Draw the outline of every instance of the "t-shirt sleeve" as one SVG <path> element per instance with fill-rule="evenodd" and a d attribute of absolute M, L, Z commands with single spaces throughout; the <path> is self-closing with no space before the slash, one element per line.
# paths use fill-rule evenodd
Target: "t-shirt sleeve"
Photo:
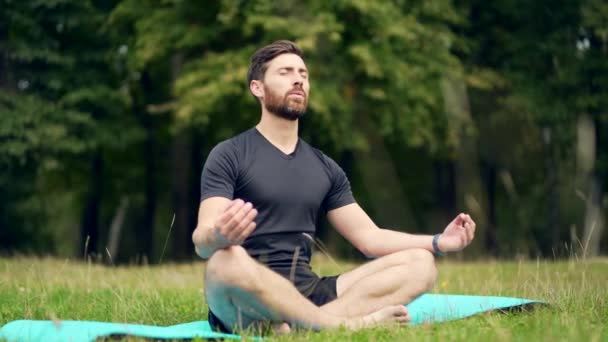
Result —
<path fill-rule="evenodd" d="M 232 145 L 227 141 L 219 144 L 212 149 L 205 163 L 201 176 L 201 193 L 200 202 L 208 198 L 218 196 L 233 199 L 235 186 L 238 174 L 238 160 L 236 151 Z"/>
<path fill-rule="evenodd" d="M 329 157 L 325 156 L 331 179 L 331 187 L 323 202 L 323 208 L 325 212 L 327 212 L 355 202 L 349 181 L 345 173 L 337 163 Z"/>

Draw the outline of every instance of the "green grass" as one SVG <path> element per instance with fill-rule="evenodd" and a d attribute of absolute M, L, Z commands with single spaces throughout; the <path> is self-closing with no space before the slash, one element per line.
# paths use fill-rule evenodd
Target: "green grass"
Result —
<path fill-rule="evenodd" d="M 313 340 L 318 341 L 338 340 L 367 341 L 419 340 L 441 341 L 451 340 L 508 341 L 608 341 L 608 259 L 572 260 L 558 262 L 540 261 L 503 262 L 493 261 L 464 263 L 441 260 L 438 265 L 440 274 L 434 292 L 441 293 L 509 296 L 544 300 L 552 305 L 529 312 L 510 314 L 490 313 L 452 322 L 414 327 L 384 327 L 355 332 L 340 330 L 317 333 L 303 332 L 273 339 L 281 341 Z M 203 263 L 137 267 L 109 267 L 96 264 L 66 260 L 29 258 L 0 259 L 0 326 L 15 319 L 68 319 L 124 322 L 161 325 L 170 325 L 205 319 L 207 311 L 202 288 Z M 326 274 L 348 270 L 353 264 L 331 262 L 317 256 L 313 264 L 318 273 Z"/>

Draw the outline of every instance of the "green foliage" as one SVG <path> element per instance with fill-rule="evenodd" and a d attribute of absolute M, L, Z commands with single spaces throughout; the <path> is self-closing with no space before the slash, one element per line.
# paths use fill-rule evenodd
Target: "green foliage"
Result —
<path fill-rule="evenodd" d="M 73 187 L 82 166 L 93 152 L 103 148 L 120 149 L 138 139 L 137 131 L 129 130 L 128 121 L 124 117 L 127 99 L 121 92 L 112 62 L 117 60 L 110 50 L 109 34 L 101 30 L 104 19 L 104 10 L 92 1 L 30 1 L 26 2 L 4 1 L 0 13 L 4 28 L 0 33 L 3 61 L 0 73 L 0 111 L 2 118 L 0 122 L 0 155 L 1 179 L 7 187 L 6 195 L 3 199 L 7 217 L 15 218 L 0 224 L 30 233 L 22 236 L 20 240 L 3 240 L 3 248 L 19 249 L 21 245 L 35 244 L 47 238 L 46 232 L 32 233 L 28 227 L 37 227 L 38 219 L 45 221 L 55 213 L 48 213 L 45 205 L 23 205 L 41 202 L 40 194 L 50 201 L 57 190 L 64 192 L 64 187 Z M 61 171 L 77 177 L 55 177 Z M 47 250 L 53 250 L 53 243 L 46 242 Z"/>
<path fill-rule="evenodd" d="M 528 240 L 536 240 L 538 249 L 547 255 L 564 248 L 555 245 L 555 236 L 559 236 L 562 241 L 572 239 L 582 225 L 584 208 L 580 197 L 581 185 L 577 181 L 576 149 L 577 143 L 577 121 L 582 114 L 592 115 L 596 127 L 597 139 L 595 171 L 600 179 L 606 179 L 606 126 L 603 122 L 608 88 L 606 81 L 606 39 L 602 37 L 602 28 L 606 26 L 605 4 L 595 1 L 560 1 L 551 3 L 518 1 L 512 2 L 492 2 L 474 1 L 467 5 L 470 18 L 466 31 L 472 46 L 468 53 L 469 59 L 472 112 L 478 127 L 482 162 L 501 171 L 515 182 L 509 189 L 506 183 L 498 195 L 500 203 L 497 207 L 502 227 L 517 227 L 499 232 L 507 239 L 510 229 L 516 229 L 519 236 L 529 236 Z"/>
<path fill-rule="evenodd" d="M 0 93 L 0 109 L 3 113 L 3 119 L 0 128 L 0 140 L 4 142 L 0 146 L 0 164 L 7 168 L 37 162 L 43 159 L 46 164 L 54 162 L 49 156 L 65 153 L 77 154 L 87 149 L 87 142 L 74 131 L 86 131 L 93 124 L 88 118 L 79 113 L 56 107 L 43 100 L 32 95 L 25 95 L 14 98 Z"/>
<path fill-rule="evenodd" d="M 90 1 L 58 1 L 6 2 L 2 12 L 7 29 L 6 35 L 0 38 L 8 52 L 5 63 L 7 67 L 0 109 L 9 119 L 2 122 L 3 138 L 11 142 L 6 154 L 22 160 L 29 151 L 39 149 L 44 142 L 46 152 L 82 153 L 96 146 L 116 143 L 116 133 L 110 140 L 99 121 L 104 122 L 107 116 L 119 117 L 125 106 L 125 97 L 120 94 L 117 83 L 112 80 L 112 70 L 109 64 L 107 35 L 98 29 L 104 18 L 102 14 Z"/>
<path fill-rule="evenodd" d="M 0 195 L 0 224 L 4 230 L 1 247 L 41 246 L 19 231 L 32 232 L 40 221 L 78 227 L 95 176 L 90 170 L 96 157 L 101 156 L 103 185 L 99 216 L 94 221 L 108 226 L 123 195 L 133 199 L 127 222 L 132 226 L 150 225 L 145 215 L 152 215 L 152 222 L 170 220 L 175 189 L 171 187 L 181 166 L 172 164 L 181 159 L 196 176 L 183 180 L 194 184 L 207 151 L 216 143 L 256 124 L 260 106 L 250 93 L 245 80 L 250 57 L 257 48 L 278 39 L 293 39 L 304 51 L 312 82 L 309 112 L 302 121 L 302 137 L 337 159 L 368 149 L 370 144 L 369 131 L 378 133 L 390 147 L 397 174 L 409 177 L 401 183 L 422 224 L 436 230 L 434 221 L 459 209 L 443 204 L 454 189 L 453 179 L 443 184 L 433 175 L 452 168 L 460 142 L 448 115 L 441 83 L 447 79 L 466 79 L 472 120 L 465 130 L 479 150 L 479 160 L 488 192 L 497 193 L 493 208 L 496 228 L 510 254 L 540 249 L 547 254 L 554 243 L 545 241 L 552 223 L 548 218 L 554 198 L 563 213 L 559 241 L 570 243 L 569 226 L 581 221 L 582 206 L 573 194 L 574 152 L 577 119 L 581 113 L 591 115 L 598 131 L 596 173 L 601 180 L 608 176 L 608 93 L 608 6 L 601 0 L 543 2 L 429 1 L 409 0 L 379 1 L 249 1 L 227 0 L 208 2 L 173 0 L 90 0 L 18 1 L 0 0 L 0 180 L 4 193 Z M 184 154 L 178 154 L 176 140 L 187 135 Z M 54 202 L 57 213 L 39 203 Z M 163 209 L 159 214 L 145 212 L 156 206 Z M 356 192 L 361 193 L 362 184 L 353 183 Z M 345 167 L 350 174 L 355 160 Z M 499 180 L 493 188 L 491 175 Z"/>
<path fill-rule="evenodd" d="M 358 116 L 367 115 L 377 119 L 383 135 L 408 145 L 423 146 L 435 151 L 442 143 L 441 129 L 444 125 L 438 81 L 446 72 L 458 72 L 460 63 L 450 52 L 451 42 L 455 39 L 448 26 L 462 20 L 448 2 L 435 2 L 431 5 L 414 2 L 312 2 L 305 6 L 298 2 L 245 2 L 225 1 L 217 6 L 169 1 L 157 7 L 150 2 L 122 1 L 112 13 L 111 22 L 133 27 L 135 34 L 131 64 L 138 71 L 146 64 L 163 60 L 168 64 L 177 52 L 184 60 L 173 90 L 176 118 L 201 127 L 213 127 L 221 132 L 220 137 L 237 133 L 236 129 L 255 122 L 258 110 L 245 82 L 249 56 L 259 47 L 276 39 L 293 39 L 303 48 L 313 76 L 313 91 L 307 135 L 313 136 L 321 146 L 339 150 L 366 147 L 361 132 L 357 128 Z M 233 113 L 227 121 L 225 113 Z"/>

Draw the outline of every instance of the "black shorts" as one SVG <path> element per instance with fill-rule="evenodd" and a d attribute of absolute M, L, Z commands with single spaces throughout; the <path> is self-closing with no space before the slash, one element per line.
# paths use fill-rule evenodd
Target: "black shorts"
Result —
<path fill-rule="evenodd" d="M 296 286 L 301 293 L 317 306 L 321 306 L 337 298 L 337 291 L 336 284 L 338 275 L 333 276 L 323 277 L 315 279 L 312 285 L 312 291 L 308 290 L 308 294 L 303 293 L 301 286 L 298 285 L 296 281 Z M 217 316 L 209 308 L 208 320 L 211 327 L 216 331 L 230 334 L 235 333 L 223 324 Z"/>

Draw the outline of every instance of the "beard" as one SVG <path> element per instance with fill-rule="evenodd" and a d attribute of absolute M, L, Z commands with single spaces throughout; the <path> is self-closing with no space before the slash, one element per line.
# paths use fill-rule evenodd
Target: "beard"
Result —
<path fill-rule="evenodd" d="M 269 112 L 277 116 L 291 121 L 295 121 L 306 114 L 307 104 L 307 97 L 296 100 L 288 97 L 289 91 L 283 98 L 264 85 L 265 97 L 264 105 Z"/>

